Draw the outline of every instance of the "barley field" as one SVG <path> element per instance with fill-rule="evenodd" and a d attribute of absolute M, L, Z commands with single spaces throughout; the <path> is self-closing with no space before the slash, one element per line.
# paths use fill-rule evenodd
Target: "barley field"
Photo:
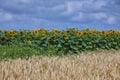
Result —
<path fill-rule="evenodd" d="M 49 57 L 47 56 L 42 56 L 36 57 L 38 56 L 32 56 L 34 57 L 27 59 L 29 60 L 23 59 L 19 59 L 21 58 L 14 60 L 10 59 L 8 60 L 0 61 L 0 80 L 120 80 L 120 50 L 115 51 L 111 51 L 102 50 L 98 51 L 94 51 L 84 52 L 78 55 L 69 55 L 60 57 L 58 56 Z"/>

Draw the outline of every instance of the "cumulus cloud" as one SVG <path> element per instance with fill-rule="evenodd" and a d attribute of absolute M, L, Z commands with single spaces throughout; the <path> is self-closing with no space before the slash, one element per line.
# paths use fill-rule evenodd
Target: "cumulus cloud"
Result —
<path fill-rule="evenodd" d="M 107 21 L 108 24 L 115 24 L 116 22 L 116 18 L 111 16 L 111 17 L 108 18 Z"/>
<path fill-rule="evenodd" d="M 12 14 L 8 13 L 2 13 L 1 11 L 0 16 L 0 21 L 11 21 L 13 18 Z"/>
<path fill-rule="evenodd" d="M 111 24 L 116 23 L 117 19 L 116 20 L 116 16 L 115 14 L 120 12 L 117 10 L 116 10 L 115 1 L 114 2 L 109 0 L 88 0 L 90 1 L 86 0 L 82 0 L 84 1 L 72 1 L 67 3 L 67 8 L 65 12 L 63 12 L 63 15 L 70 16 L 68 15 L 72 15 L 71 18 L 72 21 L 85 22 L 93 22 L 97 20 L 98 21 L 102 20 L 100 21 L 103 22 L 107 24 Z M 119 12 L 114 12 L 112 11 L 116 11 L 114 10 L 118 11 Z M 120 17 L 119 15 L 118 17 Z"/>
<path fill-rule="evenodd" d="M 100 21 L 102 25 L 103 24 L 109 25 L 113 24 L 120 25 L 118 22 L 120 21 L 120 10 L 119 12 L 120 4 L 120 0 L 84 0 L 9 0 L 11 1 L 5 0 L 1 0 L 0 3 L 0 21 L 1 21 L 7 24 L 7 21 L 12 21 L 15 23 L 19 23 L 17 22 L 23 21 L 24 23 L 35 22 L 33 25 L 41 23 L 43 20 L 44 24 L 49 22 L 50 23 L 54 22 L 55 23 L 59 23 L 63 24 L 67 23 L 71 23 L 71 25 L 75 23 L 80 24 L 85 23 L 83 24 L 88 24 L 96 22 L 95 24 L 98 24 Z M 31 24 L 32 26 L 32 23 Z"/>
<path fill-rule="evenodd" d="M 13 19 L 11 18 L 13 18 L 11 14 L 7 13 L 3 15 L 3 18 L 8 21 L 11 20 Z"/>

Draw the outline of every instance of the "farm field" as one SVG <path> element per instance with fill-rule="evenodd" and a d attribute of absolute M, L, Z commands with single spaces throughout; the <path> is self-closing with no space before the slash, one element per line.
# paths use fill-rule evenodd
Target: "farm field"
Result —
<path fill-rule="evenodd" d="M 9 0 L 11 1 L 4 0 L 0 0 L 0 80 L 120 80 L 120 0 Z"/>
<path fill-rule="evenodd" d="M 39 29 L 31 30 L 22 30 L 16 31 L 18 30 L 14 30 L 2 31 L 0 28 L 0 80 L 120 80 L 120 31 L 110 30 L 107 31 L 103 30 L 101 31 L 85 29 L 83 30 L 79 30 L 70 28 L 65 30 L 60 31 L 56 29 L 52 30 Z"/>
<path fill-rule="evenodd" d="M 61 56 L 55 56 L 51 57 L 45 56 L 33 56 L 33 57 L 26 60 L 27 59 L 19 59 L 21 58 L 15 59 L 16 60 L 11 59 L 4 61 L 0 61 L 0 80 L 120 80 L 120 50 L 99 50 L 100 51 L 96 51 L 82 52 L 81 54 L 77 55 L 68 55 L 60 57 Z"/>
<path fill-rule="evenodd" d="M 56 29 L 50 30 L 43 29 L 27 30 L 18 30 L 20 31 L 15 30 L 11 30 L 3 31 L 0 29 L 0 60 L 6 59 L 9 58 L 15 59 L 16 58 L 28 58 L 34 55 L 48 55 L 46 56 L 58 55 L 60 56 L 70 54 L 77 54 L 86 51 L 96 51 L 101 49 L 106 50 L 112 50 L 112 49 L 116 50 L 120 49 L 120 31 L 110 30 L 106 31 L 104 30 L 100 31 L 87 29 L 81 30 L 76 29 L 72 28 L 68 28 L 68 29 L 60 31 Z"/>

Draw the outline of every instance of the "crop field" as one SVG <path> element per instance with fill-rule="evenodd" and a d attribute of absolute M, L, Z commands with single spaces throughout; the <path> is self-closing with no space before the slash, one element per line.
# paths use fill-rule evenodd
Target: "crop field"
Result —
<path fill-rule="evenodd" d="M 41 29 L 29 30 L 10 30 L 4 31 L 0 29 L 0 80 L 120 80 L 120 31 L 110 30 L 106 31 L 104 30 L 100 31 L 87 29 L 81 30 L 74 29 L 72 28 L 68 28 L 68 29 L 60 31 L 56 29 L 52 30 Z"/>
<path fill-rule="evenodd" d="M 106 50 L 117 49 L 115 50 L 120 49 L 120 31 L 111 30 L 107 31 L 103 30 L 101 31 L 93 30 L 89 30 L 88 28 L 83 30 L 79 30 L 70 28 L 70 30 L 68 27 L 68 29 L 60 31 L 56 29 L 52 30 L 41 29 L 29 30 L 20 30 L 18 31 L 14 30 L 2 31 L 0 28 L 0 59 L 9 58 L 17 58 L 29 57 L 33 55 L 60 55 L 73 54 L 82 53 L 80 52 L 91 50 L 89 51 L 94 51 L 102 49 L 108 49 Z"/>
<path fill-rule="evenodd" d="M 68 55 L 63 57 L 55 56 L 51 57 L 45 56 L 32 56 L 34 57 L 27 59 L 29 60 L 23 59 L 16 59 L 14 60 L 10 59 L 6 61 L 1 61 L 0 64 L 0 80 L 120 80 L 120 50 L 115 51 L 101 50 L 100 51 L 96 51 L 82 52 L 81 54 L 77 55 Z"/>

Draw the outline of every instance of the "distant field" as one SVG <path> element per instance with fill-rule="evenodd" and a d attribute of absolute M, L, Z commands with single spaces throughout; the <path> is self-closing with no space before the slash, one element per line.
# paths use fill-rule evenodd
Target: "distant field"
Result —
<path fill-rule="evenodd" d="M 12 60 L 10 59 L 6 61 L 0 61 L 0 80 L 120 80 L 120 50 L 114 51 L 107 51 L 99 50 L 101 51 L 87 52 L 82 52 L 85 54 L 73 55 L 69 55 L 61 57 L 57 56 L 51 57 L 45 56 L 41 56 L 37 57 L 33 56 L 34 57 L 27 59 L 29 60 L 24 59 L 20 59 Z"/>

